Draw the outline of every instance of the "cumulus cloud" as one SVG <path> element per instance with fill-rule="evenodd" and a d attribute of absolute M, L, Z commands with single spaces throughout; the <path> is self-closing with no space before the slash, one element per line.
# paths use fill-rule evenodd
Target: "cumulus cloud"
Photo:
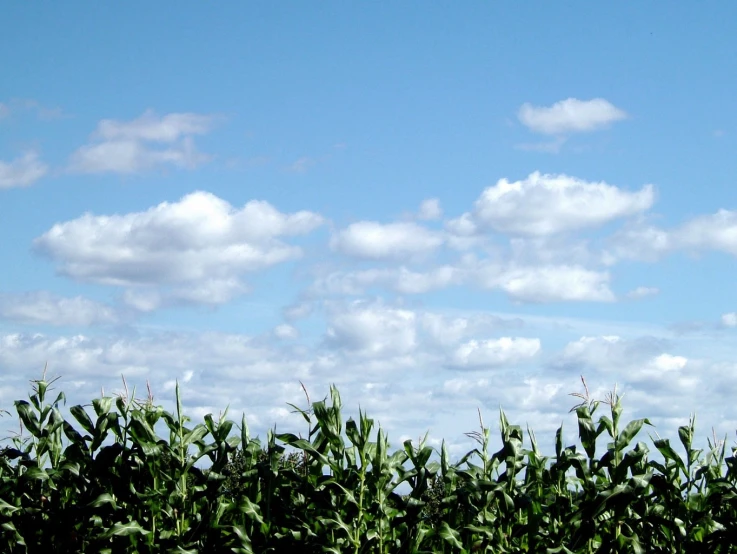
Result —
<path fill-rule="evenodd" d="M 309 233 L 324 222 L 321 216 L 306 210 L 286 215 L 264 201 L 250 201 L 241 208 L 235 208 L 225 201 L 207 192 L 194 192 L 173 203 L 164 202 L 143 212 L 106 216 L 86 214 L 77 219 L 57 224 L 33 242 L 36 250 L 57 262 L 60 273 L 81 281 L 127 287 L 172 286 L 168 294 L 173 298 L 191 302 L 222 303 L 242 292 L 244 286 L 239 279 L 242 274 L 263 269 L 299 257 L 302 249 L 285 242 L 280 238 Z M 128 294 L 128 304 L 156 306 L 160 292 L 143 289 L 142 297 L 137 290 Z"/>
<path fill-rule="evenodd" d="M 412 311 L 376 305 L 367 305 L 363 303 L 354 303 L 347 309 L 331 314 L 326 335 L 328 344 L 361 354 L 376 357 L 400 356 L 411 353 L 417 347 L 417 325 L 416 316 Z"/>
<path fill-rule="evenodd" d="M 484 369 L 507 365 L 513 365 L 533 357 L 540 351 L 541 344 L 539 339 L 502 337 L 498 339 L 482 340 L 472 340 L 462 344 L 457 347 L 449 363 L 450 367 L 461 369 Z"/>
<path fill-rule="evenodd" d="M 610 273 L 590 270 L 577 266 L 558 265 L 536 266 L 505 266 L 487 263 L 480 265 L 476 272 L 476 280 L 481 287 L 492 289 L 501 288 L 513 299 L 526 302 L 586 301 L 603 302 L 615 301 L 615 296 L 609 287 Z"/>
<path fill-rule="evenodd" d="M 594 131 L 604 128 L 617 121 L 623 120 L 628 117 L 627 113 L 603 98 L 597 98 L 590 100 L 581 100 L 574 98 L 570 98 L 557 102 L 551 106 L 536 106 L 526 103 L 521 106 L 518 113 L 518 117 L 520 122 L 534 132 L 543 134 L 556 135 L 569 133 Z"/>
<path fill-rule="evenodd" d="M 60 326 L 88 326 L 102 324 L 111 324 L 119 321 L 119 316 L 115 309 L 111 307 L 80 296 L 72 297 L 64 297 L 55 295 L 45 291 L 23 293 L 8 293 L 0 294 L 0 318 L 19 323 Z"/>
<path fill-rule="evenodd" d="M 473 212 L 464 214 L 459 219 L 449 221 L 448 230 L 457 234 L 468 235 L 483 230 L 491 230 L 508 234 L 526 236 L 542 236 L 600 226 L 613 220 L 636 215 L 650 208 L 654 201 L 655 193 L 653 185 L 646 185 L 637 192 L 629 192 L 603 182 L 590 182 L 565 175 L 553 175 L 534 172 L 524 180 L 511 182 L 506 179 L 499 180 L 496 185 L 486 189 L 475 203 Z"/>
<path fill-rule="evenodd" d="M 378 260 L 383 259 L 400 259 L 425 255 L 435 250 L 442 245 L 443 241 L 442 235 L 417 224 L 409 222 L 405 222 L 385 224 L 369 221 L 362 221 L 350 225 L 346 228 L 337 232 L 331 237 L 330 246 L 334 250 L 353 257 Z"/>
<path fill-rule="evenodd" d="M 29 186 L 47 174 L 48 170 L 47 165 L 40 161 L 37 153 L 32 151 L 28 151 L 20 157 L 8 162 L 0 161 L 0 189 L 18 187 L 24 187 Z"/>
<path fill-rule="evenodd" d="M 189 113 L 174 113 L 163 116 L 159 116 L 149 110 L 133 121 L 102 120 L 92 136 L 93 142 L 81 147 L 71 155 L 69 167 L 70 171 L 82 173 L 103 173 L 108 172 L 128 174 L 136 173 L 168 165 L 181 168 L 191 169 L 207 161 L 210 157 L 196 150 L 193 137 L 209 132 L 214 121 L 212 116 Z"/>

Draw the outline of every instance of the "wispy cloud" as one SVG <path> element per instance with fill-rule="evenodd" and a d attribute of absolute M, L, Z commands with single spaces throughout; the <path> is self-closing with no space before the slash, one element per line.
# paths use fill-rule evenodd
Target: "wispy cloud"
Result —
<path fill-rule="evenodd" d="M 112 324 L 119 321 L 119 315 L 113 307 L 79 296 L 73 297 L 63 297 L 44 291 L 31 292 L 14 294 L 6 293 L 0 294 L 0 318 L 19 323 L 30 324 L 60 326 L 88 326 L 102 324 Z"/>
<path fill-rule="evenodd" d="M 672 229 L 664 229 L 638 221 L 626 226 L 610 238 L 613 254 L 620 259 L 628 259 L 654 262 L 670 252 L 683 251 L 696 253 L 706 251 L 721 251 L 737 257 L 737 211 L 721 209 L 714 213 L 697 216 Z"/>
<path fill-rule="evenodd" d="M 559 136 L 550 141 L 531 143 L 524 143 L 516 145 L 515 148 L 525 151 L 548 153 L 556 154 L 560 152 L 567 140 L 567 137 Z"/>
<path fill-rule="evenodd" d="M 626 296 L 631 299 L 640 299 L 659 294 L 660 290 L 656 287 L 648 287 L 640 286 L 628 292 Z"/>
<path fill-rule="evenodd" d="M 70 158 L 69 171 L 81 173 L 115 173 L 132 174 L 164 166 L 172 166 L 187 169 L 192 169 L 209 160 L 209 156 L 198 151 L 194 143 L 194 136 L 206 134 L 210 131 L 215 120 L 213 116 L 189 113 L 173 113 L 163 116 L 159 116 L 149 109 L 141 116 L 131 121 L 101 120 L 92 136 L 93 142 L 77 149 Z"/>
<path fill-rule="evenodd" d="M 69 116 L 60 108 L 56 107 L 52 108 L 42 105 L 38 100 L 18 98 L 14 98 L 6 102 L 0 102 L 0 119 L 25 112 L 30 112 L 35 113 L 36 117 L 40 120 L 46 121 L 64 118 Z"/>
<path fill-rule="evenodd" d="M 419 220 L 436 220 L 441 218 L 443 214 L 439 199 L 435 198 L 423 200 L 420 206 L 417 216 Z"/>
<path fill-rule="evenodd" d="M 317 159 L 307 156 L 302 156 L 296 160 L 285 167 L 285 170 L 292 173 L 296 173 L 301 174 L 306 173 L 309 169 L 317 164 Z"/>
<path fill-rule="evenodd" d="M 0 189 L 6 188 L 23 187 L 29 186 L 47 174 L 48 170 L 48 166 L 39 159 L 38 154 L 34 151 L 28 151 L 20 157 L 8 162 L 0 161 Z"/>

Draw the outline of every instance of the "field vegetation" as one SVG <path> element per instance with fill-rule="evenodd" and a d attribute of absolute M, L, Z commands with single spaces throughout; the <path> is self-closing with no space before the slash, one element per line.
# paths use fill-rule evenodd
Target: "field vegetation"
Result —
<path fill-rule="evenodd" d="M 500 450 L 491 452 L 492 432 L 480 419 L 480 429 L 469 434 L 477 446 L 458 460 L 451 460 L 445 444 L 436 452 L 422 441 L 391 450 L 387 435 L 364 412 L 355 420 L 342 418 L 340 394 L 332 387 L 328 397 L 294 410 L 306 421 L 306 436 L 269 432 L 264 441 L 251 437 L 244 417 L 238 425 L 223 415 L 194 424 L 183 412 L 178 386 L 174 413 L 134 395 L 102 396 L 87 406 L 70 406 L 70 421 L 63 418 L 64 393 L 50 394 L 52 382 L 35 379 L 29 399 L 16 401 L 14 408 L 25 432 L 0 446 L 0 548 L 1 552 L 170 553 L 460 553 L 483 552 L 597 553 L 616 552 L 680 553 L 737 551 L 736 447 L 727 455 L 725 442 L 710 439 L 706 450 L 694 448 L 694 419 L 677 430 L 684 454 L 680 456 L 667 439 L 637 440 L 651 424 L 646 418 L 623 423 L 621 398 L 615 391 L 599 402 L 582 393 L 574 410 L 578 421 L 578 444 L 564 445 L 562 427 L 551 440 L 555 453 L 545 457 L 535 434 L 509 422 L 503 411 L 499 415 Z M 596 449 L 599 437 L 608 441 L 605 450 Z M 660 455 L 651 457 L 649 443 Z"/>

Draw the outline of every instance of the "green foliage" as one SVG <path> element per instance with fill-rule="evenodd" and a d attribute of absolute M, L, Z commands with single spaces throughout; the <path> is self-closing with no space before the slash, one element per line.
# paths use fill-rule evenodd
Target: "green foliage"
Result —
<path fill-rule="evenodd" d="M 575 407 L 580 445 L 564 446 L 562 428 L 556 432 L 554 457 L 543 456 L 534 433 L 509 423 L 503 411 L 498 421 L 502 448 L 491 453 L 491 432 L 480 417 L 480 430 L 468 434 L 478 446 L 453 464 L 444 445 L 436 453 L 421 440 L 391 451 L 386 434 L 365 414 L 343 421 L 339 392 L 331 387 L 329 398 L 297 410 L 307 424 L 306 436 L 269 433 L 264 443 L 251 437 L 244 417 L 239 427 L 224 414 L 193 426 L 184 414 L 177 386 L 175 414 L 129 396 L 97 398 L 88 406 L 70 407 L 72 422 L 62 418 L 63 392 L 48 402 L 52 381 L 35 380 L 29 400 L 15 402 L 15 410 L 25 432 L 0 449 L 0 549 L 4 552 L 184 553 L 211 552 L 398 553 L 543 552 L 552 553 L 661 552 L 733 552 L 737 543 L 737 447 L 727 457 L 725 443 L 714 440 L 706 452 L 693 448 L 695 420 L 677 430 L 685 454 L 682 458 L 666 439 L 651 440 L 663 460 L 649 460 L 647 444 L 635 440 L 649 420 L 621 421 L 622 403 L 615 390 L 602 403 L 577 394 L 583 402 Z M 596 452 L 600 438 L 610 441 L 603 452 Z M 596 417 L 601 404 L 609 407 L 607 414 Z"/>

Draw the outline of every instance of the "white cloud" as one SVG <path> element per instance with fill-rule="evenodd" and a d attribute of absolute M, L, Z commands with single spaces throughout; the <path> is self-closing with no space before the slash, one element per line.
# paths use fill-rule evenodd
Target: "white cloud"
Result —
<path fill-rule="evenodd" d="M 504 365 L 514 365 L 533 357 L 540 351 L 541 345 L 539 339 L 501 337 L 500 339 L 484 340 L 472 340 L 462 344 L 457 347 L 449 363 L 450 367 L 466 369 L 483 369 L 496 367 Z"/>
<path fill-rule="evenodd" d="M 600 226 L 615 219 L 636 215 L 650 208 L 654 201 L 655 194 L 653 185 L 646 185 L 638 192 L 629 192 L 603 182 L 590 182 L 565 175 L 552 175 L 533 172 L 525 180 L 512 182 L 505 179 L 499 180 L 496 185 L 485 189 L 475 204 L 474 211 L 448 223 L 449 230 L 458 234 L 470 234 L 485 229 L 514 235 L 531 236 L 542 236 Z"/>
<path fill-rule="evenodd" d="M 665 253 L 675 248 L 674 237 L 669 233 L 659 228 L 637 224 L 620 230 L 611 237 L 610 242 L 612 246 L 612 251 L 615 257 L 621 259 L 629 259 L 643 261 L 656 261 Z"/>
<path fill-rule="evenodd" d="M 726 313 L 721 316 L 721 322 L 723 326 L 728 327 L 737 327 L 737 312 L 729 312 L 731 313 Z"/>
<path fill-rule="evenodd" d="M 302 174 L 306 173 L 307 171 L 317 163 L 317 160 L 311 157 L 307 156 L 302 156 L 290 164 L 285 168 L 288 172 Z"/>
<path fill-rule="evenodd" d="M 616 233 L 611 240 L 613 250 L 619 258 L 647 261 L 656 261 L 665 254 L 678 250 L 683 250 L 695 252 L 710 250 L 721 251 L 737 257 L 737 211 L 733 211 L 721 209 L 715 213 L 695 217 L 675 228 L 668 230 L 640 224 L 635 224 Z"/>
<path fill-rule="evenodd" d="M 185 169 L 192 169 L 208 160 L 209 156 L 199 153 L 190 139 L 185 139 L 181 143 L 171 148 L 159 149 L 153 149 L 138 141 L 126 140 L 106 142 L 81 147 L 73 154 L 70 165 L 70 171 L 84 173 L 102 173 L 107 172 L 131 174 L 149 170 L 166 164 Z"/>
<path fill-rule="evenodd" d="M 6 188 L 21 187 L 28 186 L 43 177 L 47 173 L 48 169 L 47 165 L 40 161 L 36 152 L 28 151 L 24 155 L 9 162 L 4 162 L 0 160 L 0 189 Z"/>
<path fill-rule="evenodd" d="M 124 291 L 121 299 L 125 305 L 137 311 L 145 313 L 152 312 L 162 307 L 165 303 L 165 298 L 161 291 L 150 287 L 144 288 L 128 289 Z"/>
<path fill-rule="evenodd" d="M 235 277 L 227 277 L 222 279 L 204 279 L 200 282 L 181 286 L 163 286 L 155 287 L 150 285 L 125 290 L 122 296 L 122 300 L 127 306 L 144 313 L 151 312 L 161 308 L 181 305 L 194 304 L 209 305 L 213 306 L 225 304 L 237 297 L 250 292 L 250 288 Z"/>
<path fill-rule="evenodd" d="M 129 174 L 136 173 L 167 165 L 183 168 L 191 169 L 207 161 L 210 157 L 196 150 L 192 136 L 207 133 L 211 129 L 214 117 L 189 113 L 173 113 L 160 117 L 150 110 L 138 118 L 127 122 L 112 120 L 102 120 L 93 135 L 95 142 L 81 147 L 71 155 L 69 167 L 70 171 L 82 173 L 100 173 L 109 172 Z M 150 143 L 169 145 L 162 148 L 154 146 Z"/>
<path fill-rule="evenodd" d="M 68 116 L 59 108 L 50 108 L 41 104 L 37 101 L 32 99 L 14 98 L 6 103 L 0 103 L 0 119 L 15 114 L 29 111 L 33 111 L 39 120 L 49 120 L 62 118 Z"/>
<path fill-rule="evenodd" d="M 124 373 L 131 389 L 138 385 L 137 397 L 146 396 L 145 382 L 149 379 L 156 402 L 172 410 L 175 379 L 181 383 L 185 413 L 196 418 L 230 407 L 230 417 L 237 422 L 244 411 L 253 435 L 263 435 L 278 418 L 281 432 L 303 431 L 301 417 L 287 414 L 286 402 L 306 406 L 300 382 L 304 382 L 313 401 L 325 397 L 330 383 L 336 383 L 343 399 L 345 417 L 356 414 L 359 405 L 387 431 L 394 446 L 402 435 L 415 438 L 428 431 L 455 444 L 452 456 L 460 456 L 472 447 L 458 443 L 463 432 L 477 428 L 479 407 L 485 420 L 493 419 L 501 403 L 513 424 L 531 424 L 545 450 L 551 449 L 553 433 L 563 417 L 570 437 L 575 438 L 575 415 L 565 415 L 574 402 L 566 393 L 580 389 L 579 374 L 585 374 L 593 396 L 599 400 L 616 381 L 625 394 L 625 420 L 634 406 L 638 417 L 651 417 L 666 438 L 677 426 L 662 426 L 663 417 L 683 417 L 698 407 L 700 420 L 716 424 L 718 433 L 733 423 L 722 418 L 722 410 L 737 390 L 733 363 L 704 363 L 685 355 L 672 354 L 663 340 L 596 337 L 573 341 L 557 356 L 567 355 L 557 370 L 533 368 L 543 351 L 534 338 L 502 338 L 472 341 L 468 337 L 497 336 L 481 330 L 480 317 L 490 318 L 489 314 L 460 313 L 456 315 L 421 313 L 374 304 L 356 303 L 333 310 L 328 319 L 337 335 L 313 347 L 278 338 L 278 330 L 257 337 L 220 333 L 149 333 L 142 329 L 125 336 L 48 336 L 40 334 L 0 334 L 0 364 L 5 370 L 0 388 L 0 399 L 24 398 L 28 379 L 37 377 L 48 360 L 50 376 L 63 375 L 57 387 L 67 393 L 68 405 L 85 404 L 104 387 L 107 394 L 121 393 L 120 373 Z M 337 315 L 369 313 L 369 317 L 343 320 L 339 331 L 332 323 Z M 477 378 L 457 377 L 456 371 L 490 368 Z M 547 324 L 557 324 L 556 333 L 572 331 L 556 318 L 547 318 Z M 436 344 L 435 336 L 448 339 L 442 344 Z M 13 424 L 9 417 L 0 420 L 0 424 Z M 488 325 L 503 324 L 488 318 Z M 527 322 L 536 327 L 534 317 Z"/>
<path fill-rule="evenodd" d="M 598 381 L 615 377 L 617 381 L 642 392 L 655 387 L 659 390 L 666 390 L 684 399 L 696 389 L 702 380 L 698 372 L 690 371 L 692 362 L 686 357 L 667 353 L 662 351 L 669 346 L 666 341 L 645 337 L 638 339 L 627 339 L 617 336 L 598 336 L 594 337 L 583 337 L 566 345 L 555 365 L 569 369 L 584 372 L 589 379 L 594 378 Z"/>
<path fill-rule="evenodd" d="M 294 339 L 299 337 L 299 331 L 294 327 L 290 325 L 286 324 L 280 324 L 275 327 L 273 331 L 275 336 L 280 339 Z"/>
<path fill-rule="evenodd" d="M 429 313 L 424 313 L 421 319 L 422 328 L 428 333 L 433 342 L 445 346 L 456 344 L 468 333 L 472 324 L 468 318 L 462 317 L 451 318 L 445 317 L 439 314 Z"/>
<path fill-rule="evenodd" d="M 441 235 L 422 226 L 409 222 L 384 224 L 368 221 L 363 221 L 350 225 L 334 234 L 331 238 L 330 245 L 333 249 L 350 256 L 371 259 L 400 259 L 425 255 L 442 245 L 443 239 Z"/>
<path fill-rule="evenodd" d="M 304 302 L 298 302 L 284 308 L 283 313 L 284 317 L 289 321 L 293 321 L 306 318 L 314 311 L 314 305 L 310 302 L 306 301 Z"/>
<path fill-rule="evenodd" d="M 627 118 L 627 113 L 601 98 L 584 101 L 572 97 L 558 102 L 549 107 L 535 106 L 528 103 L 523 104 L 519 110 L 518 115 L 520 122 L 534 132 L 554 135 L 575 132 L 588 132 L 607 127 L 611 123 Z"/>
<path fill-rule="evenodd" d="M 442 210 L 440 205 L 440 201 L 436 198 L 424 200 L 421 204 L 418 213 L 418 218 L 422 220 L 435 220 L 442 217 Z"/>
<path fill-rule="evenodd" d="M 553 140 L 549 141 L 533 143 L 524 143 L 516 145 L 515 148 L 525 151 L 539 152 L 556 154 L 559 153 L 567 141 L 567 138 L 563 136 L 556 136 Z"/>
<path fill-rule="evenodd" d="M 616 299 L 609 287 L 610 273 L 589 270 L 579 266 L 556 265 L 538 266 L 512 266 L 506 267 L 493 264 L 481 264 L 476 273 L 476 279 L 481 286 L 487 288 L 501 288 L 512 298 L 519 301 L 532 302 L 580 301 L 609 302 Z"/>
<path fill-rule="evenodd" d="M 733 211 L 721 209 L 716 213 L 693 218 L 673 233 L 675 243 L 682 248 L 699 250 L 704 249 L 718 250 L 737 256 L 737 211 Z"/>
<path fill-rule="evenodd" d="M 281 237 L 308 233 L 322 224 L 324 220 L 315 213 L 304 211 L 284 215 L 265 201 L 252 201 L 238 209 L 210 193 L 194 192 L 173 203 L 164 202 L 146 211 L 123 215 L 101 216 L 86 214 L 77 219 L 57 224 L 33 242 L 37 250 L 58 262 L 60 272 L 81 281 L 128 287 L 170 286 L 173 290 L 152 292 L 145 289 L 127 293 L 126 302 L 139 308 L 152 307 L 160 303 L 160 294 L 176 300 L 204 303 L 222 303 L 243 292 L 242 274 L 262 269 L 299 257 L 302 249 L 283 242 Z"/>
<path fill-rule="evenodd" d="M 647 287 L 641 286 L 632 290 L 627 293 L 627 297 L 633 299 L 638 299 L 656 295 L 661 291 L 656 287 Z"/>
<path fill-rule="evenodd" d="M 0 318 L 22 323 L 31 324 L 63 326 L 88 326 L 100 324 L 112 324 L 118 321 L 118 315 L 113 308 L 80 296 L 74 297 L 62 297 L 46 292 L 38 292 L 11 294 L 10 293 L 0 294 Z"/>
<path fill-rule="evenodd" d="M 464 279 L 463 270 L 450 266 L 442 266 L 423 272 L 412 271 L 403 266 L 398 268 L 379 268 L 349 272 L 334 272 L 324 277 L 317 279 L 312 288 L 312 292 L 319 294 L 335 294 L 356 295 L 363 294 L 367 289 L 378 286 L 392 290 L 401 294 L 420 294 L 462 283 Z"/>
<path fill-rule="evenodd" d="M 643 337 L 639 339 L 629 339 L 616 335 L 601 335 L 599 336 L 584 336 L 577 340 L 569 342 L 564 348 L 557 359 L 552 362 L 555 367 L 570 369 L 576 371 L 597 372 L 626 374 L 630 378 L 636 373 L 642 370 L 644 366 L 661 355 L 668 346 L 669 342 L 651 337 Z M 659 363 L 665 363 L 668 358 L 662 358 Z"/>
<path fill-rule="evenodd" d="M 416 315 L 411 311 L 375 305 L 366 305 L 362 303 L 354 303 L 347 309 L 331 314 L 326 335 L 327 342 L 331 345 L 371 357 L 399 356 L 411 353 L 417 347 Z"/>
<path fill-rule="evenodd" d="M 586 266 L 593 265 L 612 265 L 612 256 L 606 252 L 591 247 L 589 239 L 578 240 L 566 235 L 551 235 L 547 236 L 525 237 L 515 237 L 510 239 L 509 243 L 510 257 L 517 265 L 549 265 L 553 264 L 580 265 Z"/>
<path fill-rule="evenodd" d="M 151 110 L 147 110 L 143 115 L 131 121 L 125 122 L 107 119 L 99 122 L 95 135 L 106 141 L 119 140 L 138 140 L 165 143 L 172 143 L 186 136 L 206 134 L 211 129 L 213 117 L 190 113 L 174 113 L 159 117 Z"/>

